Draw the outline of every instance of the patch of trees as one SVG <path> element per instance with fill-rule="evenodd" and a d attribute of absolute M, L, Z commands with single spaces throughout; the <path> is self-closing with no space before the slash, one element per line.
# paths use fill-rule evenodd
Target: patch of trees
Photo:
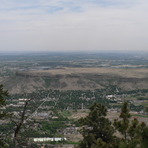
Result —
<path fill-rule="evenodd" d="M 148 136 L 148 127 L 144 122 L 140 123 L 135 117 L 133 120 L 130 120 L 131 116 L 129 112 L 128 102 L 125 102 L 121 108 L 121 112 L 119 118 L 114 120 L 114 122 L 110 122 L 110 120 L 106 117 L 107 113 L 107 110 L 105 106 L 100 104 L 95 103 L 94 105 L 90 107 L 90 112 L 87 117 L 83 118 L 82 117 L 79 121 L 82 127 L 80 131 L 83 137 L 83 139 L 80 144 L 78 148 L 147 148 L 148 146 L 148 140 L 147 142 Z"/>

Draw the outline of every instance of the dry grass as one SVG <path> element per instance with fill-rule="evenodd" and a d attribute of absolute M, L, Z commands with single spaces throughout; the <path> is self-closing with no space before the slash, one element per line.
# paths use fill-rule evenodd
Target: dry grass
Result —
<path fill-rule="evenodd" d="M 139 68 L 131 69 L 127 69 L 111 68 L 70 68 L 64 67 L 66 68 L 59 69 L 43 70 L 39 70 L 31 71 L 32 74 L 43 74 L 48 75 L 46 74 L 55 75 L 62 75 L 79 74 L 107 74 L 116 75 L 128 78 L 143 78 L 148 77 L 148 70 L 147 68 L 143 68 L 137 69 Z"/>
<path fill-rule="evenodd" d="M 85 110 L 85 112 L 81 110 L 80 110 L 77 112 L 72 113 L 72 116 L 71 114 L 70 119 L 78 120 L 79 119 L 83 117 L 86 117 L 88 115 L 89 111 L 90 110 Z M 107 112 L 107 116 L 111 121 L 115 121 L 113 120 L 119 118 L 120 112 L 119 110 L 119 112 L 115 111 L 109 111 Z M 132 112 L 133 117 L 132 115 L 131 119 L 137 118 L 139 121 L 140 122 L 145 122 L 148 126 L 148 118 L 146 117 L 138 116 L 134 116 L 138 114 L 133 114 Z"/>

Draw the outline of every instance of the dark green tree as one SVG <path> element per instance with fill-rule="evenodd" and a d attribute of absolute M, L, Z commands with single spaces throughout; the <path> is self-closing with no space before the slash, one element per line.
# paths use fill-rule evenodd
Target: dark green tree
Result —
<path fill-rule="evenodd" d="M 90 107 L 90 113 L 85 118 L 81 118 L 79 121 L 82 127 L 82 128 L 80 131 L 83 137 L 83 139 L 80 144 L 80 148 L 108 148 L 112 147 L 112 146 L 114 142 L 115 137 L 113 136 L 114 132 L 114 128 L 112 126 L 110 120 L 105 117 L 107 114 L 107 109 L 103 105 L 95 103 L 95 104 Z"/>
<path fill-rule="evenodd" d="M 141 126 L 144 127 L 141 134 L 142 137 L 141 148 L 147 148 L 148 146 L 148 126 L 144 126 L 146 125 L 144 123 L 141 123 L 145 125 Z"/>
<path fill-rule="evenodd" d="M 3 89 L 3 85 L 0 85 L 0 109 L 2 109 L 5 105 L 5 97 L 9 96 L 8 95 L 8 91 Z M 6 113 L 5 112 L 1 110 L 0 113 L 0 119 L 4 119 L 2 118 L 6 117 Z"/>
<path fill-rule="evenodd" d="M 1 109 L 5 106 L 5 97 L 9 96 L 8 95 L 8 91 L 3 89 L 3 85 L 0 85 L 0 120 L 1 120 L 7 117 L 8 114 L 5 112 L 3 112 L 5 111 Z M 0 133 L 0 148 L 4 148 L 8 146 L 4 139 L 3 140 L 4 136 L 3 138 L 2 133 Z"/>
<path fill-rule="evenodd" d="M 122 136 L 118 144 L 119 148 L 146 148 L 145 146 L 147 141 L 146 139 L 148 134 L 147 133 L 147 127 L 145 123 L 144 122 L 140 123 L 139 122 L 135 117 L 133 120 L 130 120 L 131 115 L 130 115 L 129 111 L 128 104 L 127 102 L 124 102 L 123 107 L 122 105 L 121 112 L 119 118 L 114 121 L 114 125 L 116 129 L 121 135 Z"/>
<path fill-rule="evenodd" d="M 129 119 L 131 116 L 129 112 L 128 104 L 129 103 L 125 102 L 122 107 L 121 110 L 120 116 L 119 117 L 121 120 L 116 119 L 114 122 L 114 125 L 118 131 L 122 134 L 125 141 L 127 141 L 127 135 L 129 124 Z"/>

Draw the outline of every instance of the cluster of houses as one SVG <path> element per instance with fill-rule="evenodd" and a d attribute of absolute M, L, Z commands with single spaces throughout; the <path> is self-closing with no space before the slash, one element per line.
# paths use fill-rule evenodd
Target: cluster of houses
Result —
<path fill-rule="evenodd" d="M 35 142 L 46 142 L 50 141 L 55 142 L 67 141 L 67 138 L 61 138 L 57 137 L 59 138 L 55 137 L 52 138 L 46 137 L 42 138 L 31 138 L 31 140 L 33 140 Z"/>
<path fill-rule="evenodd" d="M 116 103 L 121 104 L 123 103 L 123 96 L 119 95 L 108 95 L 107 94 L 106 99 L 112 101 L 116 101 Z"/>

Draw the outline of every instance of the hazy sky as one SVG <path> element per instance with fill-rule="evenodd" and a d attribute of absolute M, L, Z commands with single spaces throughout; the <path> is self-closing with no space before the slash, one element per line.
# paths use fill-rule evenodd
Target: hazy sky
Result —
<path fill-rule="evenodd" d="M 76 51 L 94 51 L 119 50 L 117 51 L 126 50 L 124 51 L 133 50 L 143 50 L 148 51 L 148 0 L 0 0 L 0 52 L 7 51 Z"/>

